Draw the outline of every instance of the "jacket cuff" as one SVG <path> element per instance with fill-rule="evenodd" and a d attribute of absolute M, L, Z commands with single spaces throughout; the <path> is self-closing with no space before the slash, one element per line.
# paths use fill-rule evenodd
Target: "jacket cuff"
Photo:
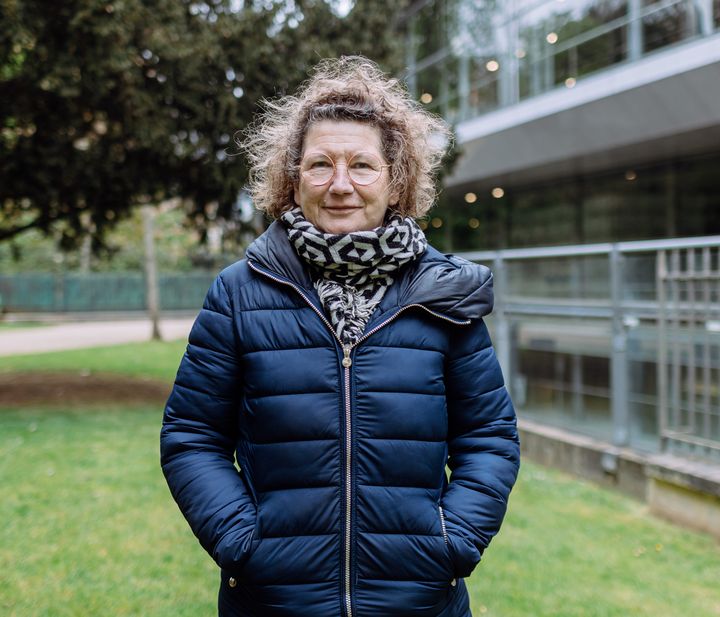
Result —
<path fill-rule="evenodd" d="M 465 578 L 469 576 L 480 561 L 482 553 L 472 542 L 456 532 L 448 524 L 448 539 L 451 558 L 454 569 L 454 574 L 456 578 Z"/>
<path fill-rule="evenodd" d="M 239 571 L 249 558 L 258 542 L 255 536 L 255 526 L 244 526 L 240 528 L 232 530 L 223 535 L 216 544 L 212 552 L 212 556 L 218 565 L 224 569 L 235 572 Z"/>

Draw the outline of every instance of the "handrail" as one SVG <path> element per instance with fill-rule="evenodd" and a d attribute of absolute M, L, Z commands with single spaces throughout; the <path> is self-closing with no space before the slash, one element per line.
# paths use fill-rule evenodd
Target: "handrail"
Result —
<path fill-rule="evenodd" d="M 692 15 L 698 14 L 698 20 L 692 30 L 683 29 L 679 34 L 680 38 L 660 44 L 659 49 L 711 37 L 720 31 L 719 25 L 707 11 L 695 6 L 692 0 L 654 0 L 649 4 L 639 6 L 631 12 L 629 3 L 626 13 L 600 23 L 551 45 L 535 48 L 533 54 L 527 56 L 525 67 L 532 73 L 543 73 L 542 68 L 559 55 L 624 29 L 640 32 L 649 17 L 677 6 Z M 617 48 L 620 54 L 616 59 L 606 61 L 600 66 L 592 66 L 570 77 L 584 78 L 610 69 L 621 64 L 635 62 L 659 50 L 654 47 L 646 50 L 642 45 L 636 49 L 629 44 Z M 531 6 L 524 2 L 518 10 L 503 10 L 489 18 L 496 31 L 512 30 L 509 24 L 520 23 L 526 15 L 541 7 L 552 4 L 551 0 L 539 0 Z M 454 51 L 451 42 L 447 41 L 441 48 L 415 58 L 409 70 L 414 75 L 431 67 L 440 66 L 449 57 L 458 56 L 460 52 Z M 491 109 L 506 108 L 526 99 L 551 91 L 563 85 L 548 77 L 530 92 L 529 96 L 517 92 L 504 98 L 499 94 L 495 95 L 496 103 Z M 510 41 L 496 43 L 496 48 L 483 47 L 481 51 L 470 53 L 480 60 L 485 59 L 488 53 L 493 54 L 503 65 L 522 44 L 517 32 Z M 499 72 L 494 72 L 476 79 L 467 72 L 467 87 L 473 90 L 484 90 L 501 81 Z M 453 92 L 441 97 L 435 97 L 430 108 L 449 113 L 441 108 L 459 97 L 459 93 Z M 509 79 L 514 85 L 515 91 L 519 86 L 519 66 L 512 69 L 513 63 L 509 62 Z M 463 119 L 481 116 L 490 110 L 484 108 L 462 113 Z M 570 4 L 569 9 L 584 8 L 584 4 L 578 1 Z M 630 33 L 626 36 L 635 40 Z M 423 6 L 431 2 L 426 1 Z"/>
<path fill-rule="evenodd" d="M 470 261 L 493 261 L 497 259 L 509 260 L 598 255 L 605 255 L 611 253 L 613 249 L 617 249 L 620 253 L 631 253 L 703 247 L 720 247 L 720 235 L 707 236 L 633 241 L 626 241 L 614 243 L 599 243 L 591 244 L 554 246 L 460 252 L 455 254 Z"/>

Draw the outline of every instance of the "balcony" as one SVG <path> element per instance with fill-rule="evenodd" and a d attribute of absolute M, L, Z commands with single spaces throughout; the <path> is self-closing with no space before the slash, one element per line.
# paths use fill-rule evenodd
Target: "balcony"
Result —
<path fill-rule="evenodd" d="M 484 3 L 444 1 L 420 4 L 409 20 L 408 82 L 421 102 L 455 124 L 464 153 L 447 185 L 451 187 L 491 177 L 508 184 L 596 171 L 608 167 L 642 163 L 707 152 L 720 144 L 720 81 L 716 78 L 720 65 L 720 0 L 677 0 L 658 2 L 647 0 L 568 0 L 503 2 L 494 12 Z"/>

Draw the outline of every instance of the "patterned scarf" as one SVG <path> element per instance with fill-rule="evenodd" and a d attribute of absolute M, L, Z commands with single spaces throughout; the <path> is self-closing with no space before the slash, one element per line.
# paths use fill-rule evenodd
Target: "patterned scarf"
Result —
<path fill-rule="evenodd" d="M 323 306 L 338 337 L 344 345 L 353 345 L 359 340 L 373 312 L 392 283 L 394 274 L 403 265 L 417 258 L 426 250 L 427 242 L 423 232 L 413 220 L 395 213 L 388 216 L 384 226 L 371 230 L 354 232 L 346 234 L 328 234 L 319 230 L 304 218 L 300 207 L 296 207 L 281 216 L 281 220 L 285 223 L 289 239 L 297 252 L 311 267 L 318 277 L 314 283 Z"/>

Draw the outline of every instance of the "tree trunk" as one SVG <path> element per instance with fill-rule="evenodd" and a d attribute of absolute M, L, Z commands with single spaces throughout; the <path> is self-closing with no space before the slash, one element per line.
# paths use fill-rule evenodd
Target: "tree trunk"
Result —
<path fill-rule="evenodd" d="M 162 340 L 159 325 L 160 316 L 159 299 L 159 293 L 156 258 L 155 252 L 154 229 L 155 209 L 154 205 L 146 204 L 142 206 L 142 213 L 144 236 L 144 264 L 146 295 L 146 305 L 152 325 L 152 331 L 151 336 L 152 340 Z"/>

